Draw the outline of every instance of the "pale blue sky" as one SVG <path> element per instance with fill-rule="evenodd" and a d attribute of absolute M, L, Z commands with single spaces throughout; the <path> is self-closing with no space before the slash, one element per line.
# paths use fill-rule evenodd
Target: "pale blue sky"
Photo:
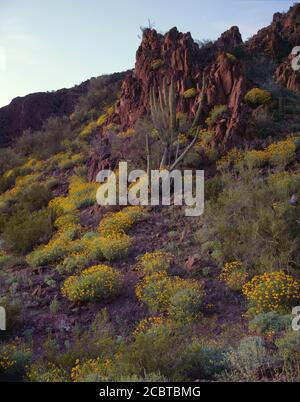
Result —
<path fill-rule="evenodd" d="M 274 12 L 287 10 L 294 2 L 286 0 L 140 0 L 0 0 L 0 107 L 10 102 L 12 98 L 39 91 L 54 90 L 64 87 L 70 87 L 93 76 L 125 70 L 134 67 L 135 53 L 139 43 L 139 27 L 147 24 L 148 19 L 154 22 L 156 29 L 163 32 L 176 25 L 180 31 L 190 31 L 195 39 L 215 39 L 224 31 L 233 25 L 238 25 L 245 40 L 259 29 L 270 23 Z"/>

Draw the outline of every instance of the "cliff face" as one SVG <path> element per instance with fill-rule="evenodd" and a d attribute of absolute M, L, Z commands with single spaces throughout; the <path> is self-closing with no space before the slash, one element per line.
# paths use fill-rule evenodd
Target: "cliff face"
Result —
<path fill-rule="evenodd" d="M 215 129 L 218 142 L 225 147 L 237 142 L 245 127 L 246 122 L 247 108 L 243 101 L 246 90 L 251 86 L 245 71 L 245 63 L 254 56 L 262 55 L 271 61 L 276 66 L 275 79 L 289 89 L 295 91 L 300 91 L 300 75 L 291 68 L 291 60 L 289 56 L 292 50 L 296 45 L 300 45 L 300 4 L 293 6 L 287 13 L 278 13 L 274 15 L 273 21 L 270 26 L 261 30 L 251 39 L 247 42 L 243 43 L 238 27 L 233 27 L 227 31 L 215 42 L 200 48 L 193 40 L 190 33 L 181 33 L 174 27 L 164 36 L 159 34 L 154 30 L 146 29 L 144 33 L 141 44 L 137 52 L 135 70 L 129 73 L 124 82 L 122 92 L 114 114 L 109 120 L 121 125 L 125 129 L 132 127 L 139 118 L 149 112 L 149 94 L 151 86 L 160 87 L 165 78 L 169 83 L 172 78 L 175 82 L 178 94 L 178 111 L 186 113 L 191 117 L 194 113 L 198 103 L 201 90 L 203 72 L 206 76 L 207 90 L 204 111 L 204 118 L 214 105 L 228 105 L 228 112 L 217 124 Z M 195 89 L 195 97 L 185 98 L 184 93 L 191 88 Z M 234 54 L 243 54 L 245 57 L 235 57 Z"/>
<path fill-rule="evenodd" d="M 4 145 L 9 143 L 15 138 L 21 135 L 25 129 L 39 130 L 45 121 L 51 116 L 55 116 L 59 117 L 71 114 L 80 96 L 84 95 L 87 91 L 88 87 L 88 80 L 80 85 L 70 89 L 64 89 L 54 92 L 40 93 L 36 93 L 21 97 L 16 98 L 7 106 L 0 108 L 0 144 Z"/>
<path fill-rule="evenodd" d="M 200 48 L 193 40 L 190 33 L 179 33 L 177 28 L 172 28 L 164 37 L 153 30 L 148 29 L 144 33 L 142 42 L 137 52 L 135 69 L 126 78 L 124 82 L 121 95 L 113 119 L 125 129 L 134 126 L 135 122 L 149 111 L 149 95 L 151 86 L 160 87 L 165 78 L 169 84 L 173 78 L 178 94 L 178 111 L 187 113 L 190 117 L 194 114 L 198 104 L 203 83 L 202 78 L 205 73 L 207 89 L 206 98 L 204 109 L 208 113 L 214 105 L 225 104 L 229 106 L 230 110 L 226 123 L 222 125 L 222 135 L 225 142 L 230 138 L 228 128 L 233 136 L 240 123 L 239 115 L 243 97 L 247 86 L 240 61 L 227 53 L 242 45 L 242 39 L 237 27 L 233 27 L 222 35 L 220 39 L 213 44 Z M 193 89 L 193 96 L 185 96 L 186 91 Z"/>

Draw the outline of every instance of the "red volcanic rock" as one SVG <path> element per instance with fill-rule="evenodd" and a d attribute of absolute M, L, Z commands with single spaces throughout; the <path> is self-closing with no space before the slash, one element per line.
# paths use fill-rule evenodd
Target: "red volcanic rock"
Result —
<path fill-rule="evenodd" d="M 286 60 L 286 61 L 280 64 L 275 73 L 275 76 L 278 82 L 279 82 L 292 91 L 299 92 L 300 92 L 300 71 L 294 71 L 292 68 L 292 60 L 294 56 L 290 55 Z"/>
<path fill-rule="evenodd" d="M 21 97 L 16 98 L 7 106 L 0 108 L 0 145 L 8 143 L 13 139 L 21 135 L 25 129 L 39 130 L 47 119 L 51 116 L 61 117 L 72 113 L 78 99 L 82 95 L 88 90 L 88 80 L 80 85 L 70 89 L 64 89 L 54 92 L 36 93 Z"/>
<path fill-rule="evenodd" d="M 246 43 L 246 45 L 249 51 L 259 52 L 267 54 L 279 61 L 283 58 L 288 57 L 294 47 L 300 45 L 300 4 L 297 4 L 291 8 L 287 13 L 275 13 L 271 25 L 261 30 Z"/>
<path fill-rule="evenodd" d="M 237 116 L 239 108 L 236 104 L 242 102 L 246 84 L 241 65 L 239 61 L 227 56 L 225 52 L 234 49 L 242 44 L 241 36 L 237 27 L 233 27 L 225 33 L 214 44 L 201 49 L 193 40 L 190 33 L 179 33 L 177 28 L 173 28 L 163 36 L 159 34 L 154 30 L 148 29 L 144 31 L 142 42 L 137 52 L 135 70 L 127 76 L 124 82 L 121 96 L 116 109 L 119 121 L 123 129 L 133 127 L 136 121 L 149 111 L 149 94 L 151 86 L 160 87 L 165 78 L 169 84 L 173 78 L 178 95 L 178 111 L 187 113 L 191 119 L 197 107 L 202 86 L 202 78 L 204 71 L 207 78 L 207 86 L 206 101 L 204 107 L 206 115 L 215 104 L 226 104 L 230 110 L 230 116 Z M 194 87 L 198 95 L 194 98 L 187 99 L 182 96 L 185 91 Z M 232 122 L 230 117 L 226 123 L 226 127 L 236 127 L 237 123 Z M 225 128 L 225 138 L 229 138 L 230 134 Z M 116 116 L 112 117 L 116 120 Z"/>

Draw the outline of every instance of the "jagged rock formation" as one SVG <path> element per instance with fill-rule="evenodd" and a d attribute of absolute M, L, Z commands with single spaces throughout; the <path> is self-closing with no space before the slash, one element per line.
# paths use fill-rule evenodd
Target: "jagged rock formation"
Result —
<path fill-rule="evenodd" d="M 201 48 L 193 40 L 190 33 L 181 33 L 174 27 L 164 36 L 159 34 L 154 30 L 148 29 L 144 31 L 142 42 L 137 52 L 135 70 L 128 75 L 124 82 L 121 96 L 116 108 L 116 113 L 111 119 L 125 129 L 134 126 L 135 122 L 149 111 L 149 95 L 151 86 L 160 87 L 165 78 L 169 83 L 173 79 L 175 83 L 178 95 L 178 111 L 185 113 L 192 117 L 197 107 L 202 87 L 202 77 L 205 73 L 207 84 L 207 94 L 204 108 L 207 114 L 214 105 L 225 104 L 229 106 L 226 124 L 222 123 L 222 128 L 218 128 L 218 135 L 221 141 L 227 142 L 239 131 L 241 122 L 239 116 L 241 112 L 243 96 L 247 87 L 241 64 L 235 57 L 227 53 L 242 45 L 242 39 L 237 26 L 224 33 L 214 44 Z M 186 97 L 185 92 L 192 88 L 195 96 Z"/>

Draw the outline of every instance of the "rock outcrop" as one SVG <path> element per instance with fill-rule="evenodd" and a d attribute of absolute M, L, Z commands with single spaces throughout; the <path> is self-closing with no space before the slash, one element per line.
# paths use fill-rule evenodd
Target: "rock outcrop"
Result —
<path fill-rule="evenodd" d="M 8 144 L 15 138 L 20 136 L 25 129 L 39 130 L 47 119 L 52 116 L 62 117 L 70 115 L 73 111 L 76 104 L 80 96 L 84 95 L 87 92 L 89 80 L 70 89 L 64 89 L 54 92 L 36 93 L 21 97 L 16 98 L 7 106 L 0 108 L 0 146 L 3 145 Z"/>

